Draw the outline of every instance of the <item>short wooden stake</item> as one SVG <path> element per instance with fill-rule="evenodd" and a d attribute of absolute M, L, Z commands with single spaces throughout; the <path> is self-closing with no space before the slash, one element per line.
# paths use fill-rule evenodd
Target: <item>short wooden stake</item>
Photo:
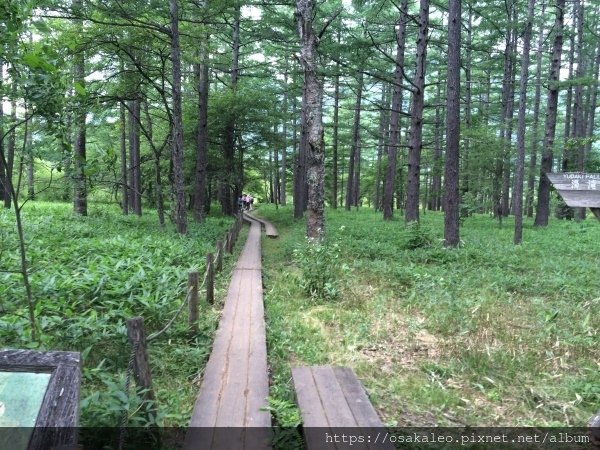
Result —
<path fill-rule="evenodd" d="M 223 254 L 223 242 L 220 240 L 218 240 L 216 245 L 217 249 L 216 267 L 216 271 L 219 272 L 222 270 Z"/>
<path fill-rule="evenodd" d="M 189 327 L 191 332 L 195 334 L 198 330 L 198 280 L 199 276 L 197 271 L 193 271 L 188 273 L 188 284 L 187 284 L 189 300 L 188 307 L 189 305 Z"/>
<path fill-rule="evenodd" d="M 153 401 L 156 398 L 152 388 L 152 380 L 148 357 L 144 327 L 144 321 L 142 317 L 138 316 L 127 320 L 127 330 L 129 342 L 135 351 L 134 360 L 134 375 L 137 386 L 141 389 L 145 390 L 144 399 Z"/>
<path fill-rule="evenodd" d="M 229 244 L 230 236 L 229 232 L 227 232 L 225 236 L 224 243 L 224 247 L 225 251 L 230 252 L 229 247 L 230 249 L 230 242 Z"/>
<path fill-rule="evenodd" d="M 227 250 L 231 255 L 233 252 L 234 245 L 235 243 L 234 238 L 232 233 L 230 230 L 227 235 Z"/>
<path fill-rule="evenodd" d="M 209 304 L 214 304 L 214 281 L 213 258 L 213 254 L 209 252 L 206 256 L 206 299 Z"/>

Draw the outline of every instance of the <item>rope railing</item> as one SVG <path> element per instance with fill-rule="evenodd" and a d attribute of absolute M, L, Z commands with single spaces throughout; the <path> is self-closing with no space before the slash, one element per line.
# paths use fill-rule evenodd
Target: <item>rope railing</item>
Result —
<path fill-rule="evenodd" d="M 154 395 L 151 385 L 150 367 L 148 361 L 146 344 L 157 339 L 171 328 L 186 306 L 190 305 L 190 327 L 192 331 L 197 328 L 198 293 L 206 287 L 206 295 L 207 303 L 211 303 L 214 298 L 214 271 L 220 272 L 223 267 L 223 259 L 225 252 L 232 253 L 243 223 L 241 214 L 237 214 L 234 222 L 226 234 L 224 240 L 217 240 L 216 254 L 208 253 L 206 259 L 203 282 L 197 287 L 197 272 L 189 272 L 188 277 L 188 286 L 185 299 L 167 323 L 162 329 L 151 334 L 146 338 L 144 337 L 143 318 L 137 317 L 127 320 L 127 329 L 131 351 L 125 379 L 124 392 L 128 397 L 129 393 L 131 375 L 135 376 L 136 382 L 140 387 L 147 390 L 146 397 L 153 401 Z M 123 411 L 120 423 L 120 431 L 118 449 L 124 448 L 125 440 L 125 431 L 129 418 L 129 409 Z"/>

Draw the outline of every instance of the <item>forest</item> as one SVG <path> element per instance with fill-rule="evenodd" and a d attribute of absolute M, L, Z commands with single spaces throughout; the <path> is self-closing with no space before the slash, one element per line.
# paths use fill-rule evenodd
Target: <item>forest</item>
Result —
<path fill-rule="evenodd" d="M 0 202 L 0 347 L 76 351 L 82 354 L 81 424 L 88 426 L 116 426 L 125 418 L 131 426 L 187 426 L 199 377 L 209 353 L 220 312 L 219 303 L 202 305 L 198 329 L 191 335 L 182 321 L 151 345 L 156 400 L 124 388 L 129 355 L 125 321 L 135 315 L 143 315 L 149 333 L 161 330 L 185 298 L 187 272 L 206 268 L 204 256 L 235 221 L 241 194 L 252 194 L 258 213 L 279 227 L 281 239 L 264 242 L 265 315 L 272 382 L 268 406 L 276 424 L 296 427 L 300 421 L 289 379 L 292 362 L 347 364 L 359 374 L 386 425 L 581 426 L 600 408 L 599 366 L 600 224 L 585 208 L 568 208 L 545 175 L 552 172 L 600 172 L 598 121 L 600 56 L 600 3 L 589 0 L 360 0 L 239 2 L 235 0 L 4 0 L 0 6 Z M 216 298 L 223 298 L 239 244 L 216 279 Z M 156 402 L 155 415 L 144 414 L 144 401 Z"/>

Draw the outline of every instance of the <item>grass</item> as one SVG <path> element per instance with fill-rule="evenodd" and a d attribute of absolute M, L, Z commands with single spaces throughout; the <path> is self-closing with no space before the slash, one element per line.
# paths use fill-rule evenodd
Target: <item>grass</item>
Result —
<path fill-rule="evenodd" d="M 27 204 L 23 212 L 32 284 L 36 301 L 36 315 L 42 336 L 41 342 L 32 342 L 26 312 L 22 283 L 19 274 L 0 272 L 0 339 L 3 347 L 82 351 L 83 370 L 81 421 L 82 426 L 116 426 L 124 410 L 131 411 L 130 425 L 147 425 L 143 414 L 135 414 L 140 399 L 132 392 L 129 397 L 124 393 L 125 375 L 130 353 L 125 326 L 126 319 L 139 315 L 144 316 L 146 335 L 163 328 L 184 300 L 188 271 L 196 270 L 203 275 L 206 252 L 214 252 L 214 242 L 225 234 L 232 221 L 229 217 L 209 216 L 201 226 L 190 222 L 188 236 L 178 236 L 170 225 L 165 231 L 159 228 L 154 210 L 141 217 L 121 215 L 117 206 L 91 204 L 88 217 L 73 217 L 70 204 L 32 202 Z M 159 413 L 155 423 L 163 425 L 187 425 L 197 390 L 194 381 L 209 355 L 221 305 L 213 307 L 201 302 L 199 332 L 191 336 L 187 329 L 187 312 L 183 313 L 168 331 L 148 346 Z M 0 270 L 18 270 L 13 212 L 3 209 L 0 213 Z M 217 278 L 216 298 L 223 296 L 227 275 L 235 257 L 226 256 L 223 276 Z"/>
<path fill-rule="evenodd" d="M 293 222 L 291 209 L 262 207 L 259 213 L 279 227 L 280 239 L 264 241 L 265 294 L 269 355 L 273 381 L 271 395 L 283 425 L 292 424 L 298 418 L 293 406 L 290 366 L 296 364 L 339 364 L 354 367 L 386 424 L 405 426 L 451 425 L 490 426 L 540 426 L 583 425 L 600 408 L 600 349 L 598 309 L 600 305 L 600 225 L 593 217 L 581 223 L 553 221 L 547 229 L 534 229 L 530 221 L 525 222 L 524 243 L 516 248 L 512 243 L 512 221 L 507 219 L 502 227 L 485 215 L 467 218 L 461 231 L 462 246 L 458 249 L 442 248 L 443 215 L 427 212 L 419 227 L 406 227 L 401 221 L 383 222 L 380 215 L 367 209 L 350 212 L 327 210 L 327 240 L 339 247 L 339 257 L 329 262 L 339 294 L 334 300 L 312 295 L 300 286 L 306 286 L 304 262 L 294 250 L 303 247 L 305 222 Z"/>

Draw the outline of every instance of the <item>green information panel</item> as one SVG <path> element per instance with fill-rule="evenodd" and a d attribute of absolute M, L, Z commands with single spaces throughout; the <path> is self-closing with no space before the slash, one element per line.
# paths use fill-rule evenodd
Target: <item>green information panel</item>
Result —
<path fill-rule="evenodd" d="M 0 426 L 7 427 L 34 427 L 46 392 L 51 375 L 50 373 L 8 372 L 0 372 Z"/>

